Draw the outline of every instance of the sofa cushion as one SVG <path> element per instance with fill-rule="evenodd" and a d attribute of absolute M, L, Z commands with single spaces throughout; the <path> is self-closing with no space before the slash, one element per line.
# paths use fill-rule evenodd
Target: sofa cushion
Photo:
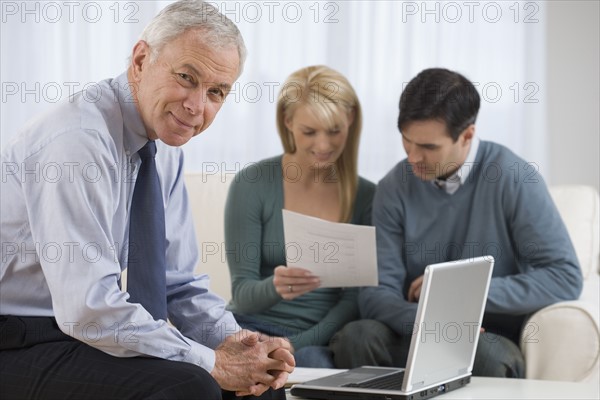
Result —
<path fill-rule="evenodd" d="M 580 263 L 584 279 L 587 279 L 592 274 L 598 274 L 600 247 L 599 220 L 599 203 L 598 194 L 592 187 L 580 185 L 560 185 L 550 187 L 550 192 L 562 218 L 566 225 Z"/>
<path fill-rule="evenodd" d="M 211 280 L 211 289 L 227 301 L 231 298 L 230 277 L 226 259 L 224 240 L 224 213 L 225 203 L 230 182 L 234 175 L 217 173 L 213 174 L 186 173 L 184 178 L 189 196 L 200 255 L 195 271 L 198 274 L 208 274 Z"/>

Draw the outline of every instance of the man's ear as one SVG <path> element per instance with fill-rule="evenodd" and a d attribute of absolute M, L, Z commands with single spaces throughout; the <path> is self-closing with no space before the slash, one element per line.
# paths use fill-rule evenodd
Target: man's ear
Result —
<path fill-rule="evenodd" d="M 464 144 L 469 144 L 472 140 L 475 135 L 475 124 L 471 124 L 465 129 L 461 135 Z"/>
<path fill-rule="evenodd" d="M 146 41 L 140 40 L 135 45 L 133 49 L 131 61 L 131 68 L 134 80 L 139 81 L 141 73 L 146 64 L 150 59 L 150 48 Z"/>

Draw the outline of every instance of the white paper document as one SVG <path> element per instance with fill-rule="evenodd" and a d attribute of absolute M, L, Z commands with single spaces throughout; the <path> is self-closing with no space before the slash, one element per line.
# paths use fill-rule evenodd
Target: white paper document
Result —
<path fill-rule="evenodd" d="M 375 228 L 370 226 L 365 226 L 343 223 L 336 223 L 282 209 L 286 252 L 287 267 L 299 267 L 309 270 L 321 279 L 321 287 L 337 287 L 378 286 Z"/>

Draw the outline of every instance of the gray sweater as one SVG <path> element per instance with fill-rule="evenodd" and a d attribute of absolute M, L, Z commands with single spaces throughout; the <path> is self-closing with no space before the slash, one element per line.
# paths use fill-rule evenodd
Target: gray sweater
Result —
<path fill-rule="evenodd" d="M 465 183 L 452 195 L 415 176 L 406 160 L 396 165 L 379 183 L 373 204 L 373 222 L 377 230 L 379 286 L 362 290 L 359 299 L 360 311 L 363 318 L 375 319 L 385 323 L 397 332 L 405 334 L 410 333 L 416 316 L 417 304 L 406 301 L 409 284 L 422 274 L 428 264 L 491 254 L 496 260 L 487 302 L 483 325 L 486 330 L 501 334 L 516 341 L 526 315 L 558 301 L 578 299 L 582 285 L 582 276 L 570 238 L 535 164 L 526 162 L 501 145 L 482 141 Z"/>
<path fill-rule="evenodd" d="M 238 173 L 229 190 L 225 213 L 225 243 L 232 284 L 232 299 L 227 308 L 235 313 L 251 316 L 264 323 L 284 327 L 296 349 L 309 345 L 326 345 L 334 333 L 350 321 L 358 318 L 357 289 L 326 288 L 315 290 L 292 300 L 283 300 L 275 290 L 273 283 L 273 269 L 279 265 L 286 265 L 282 213 L 284 203 L 281 155 L 249 166 Z M 371 207 L 376 185 L 360 177 L 351 223 L 370 226 Z"/>

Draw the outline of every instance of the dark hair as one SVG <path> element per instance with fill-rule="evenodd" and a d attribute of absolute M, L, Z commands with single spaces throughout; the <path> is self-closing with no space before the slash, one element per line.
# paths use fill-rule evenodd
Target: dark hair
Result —
<path fill-rule="evenodd" d="M 401 132 L 411 121 L 438 120 L 444 122 L 453 141 L 457 141 L 460 133 L 470 125 L 475 123 L 480 105 L 480 97 L 473 84 L 463 76 L 458 73 L 443 68 L 434 68 L 424 70 L 411 80 L 401 94 L 399 105 L 398 128 Z"/>

